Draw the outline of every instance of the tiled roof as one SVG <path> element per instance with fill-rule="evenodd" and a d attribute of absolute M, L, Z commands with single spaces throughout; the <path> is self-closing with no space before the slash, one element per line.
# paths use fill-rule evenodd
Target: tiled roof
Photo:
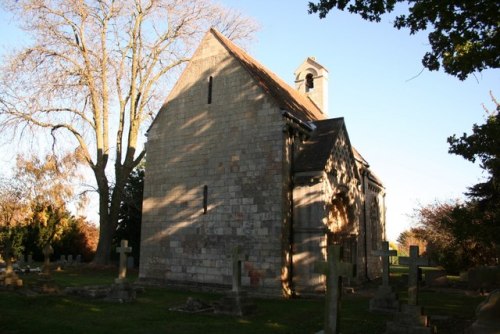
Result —
<path fill-rule="evenodd" d="M 294 89 L 276 75 L 250 56 L 243 50 L 215 29 L 212 28 L 211 31 L 214 35 L 254 78 L 261 88 L 272 96 L 277 102 L 281 109 L 288 111 L 294 116 L 303 121 L 321 120 L 326 118 L 319 108 L 307 97 Z"/>
<path fill-rule="evenodd" d="M 300 150 L 296 157 L 294 168 L 295 172 L 314 171 L 321 171 L 325 168 L 327 161 L 330 156 L 337 137 L 344 125 L 344 118 L 334 118 L 318 121 L 313 123 L 316 128 L 309 139 L 299 145 Z"/>
<path fill-rule="evenodd" d="M 369 164 L 359 152 L 353 147 L 352 146 L 353 153 L 357 163 L 361 164 L 362 168 L 364 168 L 367 172 L 368 170 L 368 178 L 383 188 L 383 184 L 379 177 L 375 174 L 373 172 L 370 168 Z"/>

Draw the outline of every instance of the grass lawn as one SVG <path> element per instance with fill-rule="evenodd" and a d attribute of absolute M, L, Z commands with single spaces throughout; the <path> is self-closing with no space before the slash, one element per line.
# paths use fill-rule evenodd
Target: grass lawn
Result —
<path fill-rule="evenodd" d="M 314 333 L 322 328 L 324 302 L 320 299 L 255 299 L 257 309 L 255 313 L 241 318 L 209 314 L 188 314 L 172 311 L 168 308 L 185 304 L 187 297 L 196 297 L 206 301 L 217 300 L 222 295 L 211 293 L 196 293 L 165 288 L 146 288 L 145 292 L 140 294 L 135 302 L 120 304 L 69 296 L 55 296 L 41 295 L 30 297 L 11 291 L 0 290 L 0 334 L 25 333 L 96 333 L 227 333 Z M 366 333 L 384 333 L 385 324 L 392 316 L 368 313 L 369 296 L 365 294 L 345 295 L 342 303 L 341 330 L 343 334 Z M 475 307 L 485 298 L 477 297 L 468 297 L 461 293 L 423 292 L 420 299 L 428 314 L 450 316 L 454 319 L 469 320 L 473 318 Z M 54 279 L 62 286 L 74 286 L 112 283 L 116 275 L 116 269 L 93 269 L 84 266 L 53 273 Z M 36 279 L 36 274 L 21 275 L 27 287 Z M 447 333 L 447 328 L 438 328 L 438 333 Z M 138 274 L 129 274 L 129 278 L 132 282 Z M 396 276 L 390 279 L 400 279 Z"/>

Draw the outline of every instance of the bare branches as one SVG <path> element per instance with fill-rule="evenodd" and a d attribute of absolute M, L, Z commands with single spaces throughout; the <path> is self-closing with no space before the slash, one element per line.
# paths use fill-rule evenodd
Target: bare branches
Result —
<path fill-rule="evenodd" d="M 5 59 L 0 69 L 0 129 L 46 131 L 56 142 L 64 132 L 73 138 L 67 144 L 77 147 L 79 153 L 94 172 L 100 196 L 100 213 L 101 225 L 116 224 L 121 192 L 128 175 L 145 155 L 144 140 L 141 136 L 164 101 L 179 67 L 187 61 L 201 38 L 210 27 L 215 26 L 232 39 L 249 39 L 256 30 L 256 23 L 240 14 L 222 7 L 209 0 L 84 0 L 77 1 L 57 0 L 5 0 L 5 6 L 16 14 L 23 27 L 32 37 L 31 45 Z M 113 170 L 107 168 L 108 160 L 114 161 Z"/>

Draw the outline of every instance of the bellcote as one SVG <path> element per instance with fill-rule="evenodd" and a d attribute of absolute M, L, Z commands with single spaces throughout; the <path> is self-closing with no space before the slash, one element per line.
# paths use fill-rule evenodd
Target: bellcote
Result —
<path fill-rule="evenodd" d="M 328 70 L 316 61 L 315 57 L 308 57 L 297 69 L 294 74 L 295 76 L 295 81 L 296 89 L 310 98 L 321 110 L 324 114 L 328 114 Z"/>

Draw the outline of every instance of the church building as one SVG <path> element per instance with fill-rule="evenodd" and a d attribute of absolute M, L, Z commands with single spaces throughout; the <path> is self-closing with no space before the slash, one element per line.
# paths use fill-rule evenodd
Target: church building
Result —
<path fill-rule="evenodd" d="M 232 281 L 232 253 L 237 247 L 242 257 L 242 287 L 251 292 L 270 295 L 310 294 L 324 291 L 325 277 L 316 270 L 318 262 L 325 260 L 327 245 L 335 243 L 343 245 L 343 259 L 356 265 L 355 280 L 362 281 L 380 276 L 380 259 L 371 255 L 373 250 L 379 249 L 385 237 L 385 187 L 371 171 L 368 162 L 352 147 L 343 117 L 327 118 L 328 98 L 328 71 L 312 57 L 306 59 L 295 72 L 295 89 L 289 85 L 216 30 L 211 28 L 206 34 L 148 131 L 146 171 L 141 238 L 140 280 L 184 286 L 206 286 L 228 288 Z"/>

